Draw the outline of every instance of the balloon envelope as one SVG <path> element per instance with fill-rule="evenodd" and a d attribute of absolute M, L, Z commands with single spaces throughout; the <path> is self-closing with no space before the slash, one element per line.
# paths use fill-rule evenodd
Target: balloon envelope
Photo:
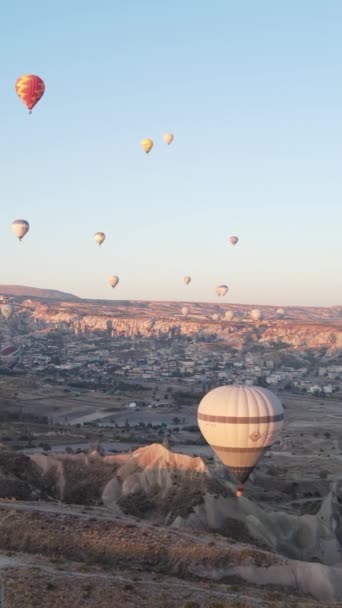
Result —
<path fill-rule="evenodd" d="M 258 321 L 262 320 L 263 317 L 261 311 L 258 309 L 253 309 L 250 313 L 250 315 L 253 320 Z"/>
<path fill-rule="evenodd" d="M 3 303 L 0 308 L 2 316 L 7 320 L 9 320 L 12 316 L 14 312 L 14 307 L 12 303 Z"/>
<path fill-rule="evenodd" d="M 94 238 L 96 242 L 99 246 L 103 243 L 106 237 L 104 232 L 97 232 L 94 234 Z"/>
<path fill-rule="evenodd" d="M 261 387 L 240 385 L 231 385 L 216 388 L 207 393 L 199 404 L 197 417 L 199 427 L 203 436 L 222 462 L 234 476 L 239 483 L 244 483 L 247 479 L 266 449 L 271 447 L 278 437 L 283 425 L 284 412 L 280 400 L 270 391 Z"/>
<path fill-rule="evenodd" d="M 225 311 L 225 316 L 224 314 L 225 320 L 230 321 L 232 321 L 234 317 L 234 311 L 230 310 L 226 310 L 228 311 Z"/>
<path fill-rule="evenodd" d="M 20 241 L 21 241 L 24 236 L 26 235 L 29 230 L 30 226 L 28 222 L 25 220 L 21 219 L 17 219 L 12 222 L 12 229 L 14 233 Z"/>
<path fill-rule="evenodd" d="M 21 347 L 19 346 L 10 344 L 5 346 L 0 349 L 0 366 L 6 367 L 9 369 L 13 369 L 17 363 L 18 363 L 21 351 Z"/>
<path fill-rule="evenodd" d="M 119 282 L 119 277 L 115 275 L 111 275 L 108 280 L 109 285 L 113 288 L 117 287 L 116 286 Z"/>
<path fill-rule="evenodd" d="M 237 244 L 239 239 L 238 238 L 237 236 L 232 236 L 228 238 L 230 239 L 229 240 L 232 245 L 236 245 Z"/>
<path fill-rule="evenodd" d="M 183 316 L 186 316 L 184 317 L 188 316 L 189 312 L 189 307 L 185 306 L 183 307 L 182 307 L 181 311 Z"/>
<path fill-rule="evenodd" d="M 183 282 L 184 280 L 185 285 L 188 285 L 191 281 L 191 277 L 189 276 L 184 276 Z"/>
<path fill-rule="evenodd" d="M 282 308 L 278 308 L 276 312 L 277 317 L 279 318 L 283 318 L 285 315 L 285 310 Z"/>
<path fill-rule="evenodd" d="M 38 76 L 31 74 L 21 75 L 16 81 L 15 86 L 16 93 L 27 108 L 31 112 L 32 108 L 36 105 L 43 95 L 45 90 L 45 85 L 42 79 Z"/>
<path fill-rule="evenodd" d="M 149 153 L 153 146 L 153 142 L 152 140 L 148 138 L 143 138 L 145 139 L 141 140 L 140 144 L 142 148 L 147 154 Z"/>
<path fill-rule="evenodd" d="M 174 138 L 174 135 L 171 133 L 166 133 L 163 135 L 163 139 L 166 144 L 169 145 L 171 144 Z"/>
<path fill-rule="evenodd" d="M 226 285 L 218 285 L 216 288 L 216 295 L 220 297 L 225 296 L 228 291 L 228 286 Z"/>

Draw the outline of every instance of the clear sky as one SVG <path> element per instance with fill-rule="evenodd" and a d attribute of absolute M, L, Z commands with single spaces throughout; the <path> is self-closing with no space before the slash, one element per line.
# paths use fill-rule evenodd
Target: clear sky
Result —
<path fill-rule="evenodd" d="M 229 284 L 228 296 L 218 301 L 263 304 L 342 305 L 342 3 L 338 0 L 210 0 L 58 0 L 12 0 L 0 4 L 0 50 L 2 68 L 0 82 L 0 201 L 0 283 L 21 284 L 65 290 L 85 297 L 216 301 L 215 287 L 219 282 Z M 41 76 L 47 85 L 45 94 L 30 116 L 14 92 L 15 79 L 25 72 Z M 20 244 L 9 229 L 12 219 L 25 218 L 32 224 L 29 233 Z M 148 156 L 140 149 L 139 140 L 150 136 L 156 144 Z M 107 241 L 99 248 L 91 238 L 95 231 L 106 231 Z M 110 273 L 119 274 L 121 284 L 113 291 L 106 284 Z M 169 148 L 161 141 L 164 131 L 174 132 L 175 140 Z M 236 248 L 228 244 L 230 234 L 241 238 Z M 193 277 L 189 288 L 182 285 L 185 273 Z"/>

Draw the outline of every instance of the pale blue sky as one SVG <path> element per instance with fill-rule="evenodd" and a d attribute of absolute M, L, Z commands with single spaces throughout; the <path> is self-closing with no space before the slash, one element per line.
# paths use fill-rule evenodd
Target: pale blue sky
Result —
<path fill-rule="evenodd" d="M 342 303 L 342 75 L 342 3 L 338 0 L 240 0 L 171 0 L 91 0 L 27 1 L 10 0 L 0 6 L 0 54 L 2 58 L 0 85 L 0 198 L 1 202 L 0 227 L 1 283 L 23 284 L 66 290 L 85 297 L 216 301 L 215 284 L 228 283 L 230 290 L 223 302 L 270 304 L 334 305 Z M 47 91 L 30 116 L 14 92 L 15 79 L 23 73 L 35 73 L 44 79 Z M 14 218 L 27 218 L 32 228 L 21 244 L 13 236 L 9 225 Z M 138 146 L 142 137 L 154 138 L 155 146 L 147 157 Z M 100 249 L 91 238 L 96 230 L 105 230 L 108 238 Z M 105 283 L 110 273 L 120 275 L 120 285 L 113 291 Z M 175 141 L 169 148 L 161 140 L 164 131 L 174 132 Z M 227 243 L 231 234 L 241 237 L 235 249 Z M 188 289 L 182 283 L 184 273 L 194 278 Z"/>

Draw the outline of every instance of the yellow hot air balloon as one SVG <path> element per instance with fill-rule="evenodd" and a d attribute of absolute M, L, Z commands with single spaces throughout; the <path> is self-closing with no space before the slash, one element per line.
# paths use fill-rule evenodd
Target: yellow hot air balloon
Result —
<path fill-rule="evenodd" d="M 171 144 L 174 138 L 174 135 L 171 133 L 166 133 L 163 135 L 163 139 L 166 144 L 169 145 Z"/>
<path fill-rule="evenodd" d="M 199 404 L 197 419 L 202 434 L 218 457 L 240 484 L 236 494 L 240 496 L 243 492 L 242 484 L 246 482 L 250 474 L 262 456 L 265 450 L 270 448 L 277 439 L 283 425 L 284 412 L 280 400 L 270 391 L 261 387 L 240 385 L 230 385 L 216 388 L 207 393 Z"/>
<path fill-rule="evenodd" d="M 94 238 L 96 242 L 99 246 L 103 243 L 106 237 L 105 238 L 105 233 L 101 232 L 97 232 L 94 234 Z"/>
<path fill-rule="evenodd" d="M 29 230 L 30 226 L 28 222 L 25 220 L 21 219 L 17 219 L 12 222 L 12 229 L 15 235 L 21 241 L 25 235 L 26 235 Z"/>
<path fill-rule="evenodd" d="M 143 138 L 145 139 L 141 140 L 140 144 L 145 153 L 147 153 L 148 154 L 151 150 L 153 146 L 153 142 L 152 139 L 147 138 Z"/>

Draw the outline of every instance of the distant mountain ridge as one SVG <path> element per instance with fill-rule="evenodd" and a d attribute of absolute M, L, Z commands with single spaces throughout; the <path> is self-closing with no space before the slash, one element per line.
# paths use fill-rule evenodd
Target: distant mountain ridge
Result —
<path fill-rule="evenodd" d="M 31 297 L 64 301 L 78 301 L 82 299 L 72 294 L 52 289 L 45 289 L 19 285 L 0 285 L 0 295 L 9 295 L 19 297 Z"/>

